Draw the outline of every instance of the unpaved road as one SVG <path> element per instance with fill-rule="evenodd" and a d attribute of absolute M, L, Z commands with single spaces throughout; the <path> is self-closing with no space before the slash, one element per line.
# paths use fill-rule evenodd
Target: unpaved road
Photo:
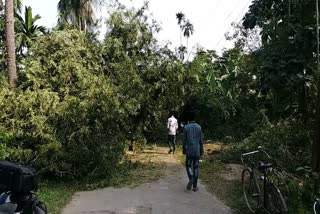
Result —
<path fill-rule="evenodd" d="M 86 213 L 95 214 L 228 214 L 232 211 L 214 196 L 207 192 L 205 187 L 199 182 L 199 192 L 187 191 L 186 186 L 188 180 L 186 174 L 185 169 L 181 166 L 173 155 L 168 155 L 165 149 L 162 153 L 157 151 L 156 155 L 161 157 L 167 162 L 166 163 L 171 165 L 176 164 L 176 170 L 168 170 L 168 174 L 157 182 L 147 183 L 132 189 L 130 188 L 106 188 L 93 191 L 81 192 L 75 194 L 71 203 L 63 210 L 63 214 L 82 214 Z M 201 166 L 200 168 L 200 178 L 201 176 Z"/>

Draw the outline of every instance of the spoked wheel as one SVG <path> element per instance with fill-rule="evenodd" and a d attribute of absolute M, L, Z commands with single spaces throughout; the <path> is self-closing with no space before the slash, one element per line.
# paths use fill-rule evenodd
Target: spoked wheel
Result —
<path fill-rule="evenodd" d="M 242 171 L 242 182 L 243 192 L 246 203 L 249 210 L 254 213 L 259 209 L 261 200 L 261 194 L 259 186 L 257 182 L 256 176 L 254 174 L 251 170 L 250 168 L 247 168 Z"/>
<path fill-rule="evenodd" d="M 288 209 L 284 198 L 279 189 L 272 183 L 268 183 L 266 189 L 267 193 L 266 206 L 267 204 L 266 210 L 271 214 L 286 214 L 288 213 Z"/>

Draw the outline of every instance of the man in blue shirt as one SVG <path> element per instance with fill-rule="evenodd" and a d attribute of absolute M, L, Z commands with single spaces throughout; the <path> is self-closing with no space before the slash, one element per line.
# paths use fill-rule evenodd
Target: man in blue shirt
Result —
<path fill-rule="evenodd" d="M 189 181 L 187 185 L 187 189 L 191 191 L 191 187 L 193 187 L 193 191 L 198 191 L 197 183 L 199 171 L 199 160 L 203 153 L 203 138 L 202 133 L 201 126 L 195 122 L 195 112 L 188 112 L 188 119 L 189 123 L 185 126 L 184 125 L 183 138 L 183 152 L 186 156 L 186 168 Z"/>

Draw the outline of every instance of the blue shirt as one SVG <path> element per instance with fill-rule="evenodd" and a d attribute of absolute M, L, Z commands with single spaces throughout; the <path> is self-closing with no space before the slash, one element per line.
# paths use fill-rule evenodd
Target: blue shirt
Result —
<path fill-rule="evenodd" d="M 203 153 L 203 139 L 201 127 L 200 125 L 193 121 L 185 126 L 184 125 L 183 136 L 183 151 L 186 156 L 191 157 L 200 157 Z"/>

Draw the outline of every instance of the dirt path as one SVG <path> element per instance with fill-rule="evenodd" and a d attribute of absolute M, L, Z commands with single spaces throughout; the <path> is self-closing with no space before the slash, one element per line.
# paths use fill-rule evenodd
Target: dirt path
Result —
<path fill-rule="evenodd" d="M 167 155 L 167 148 L 159 148 L 155 151 L 149 150 L 144 153 L 152 156 L 149 160 L 162 160 L 166 163 L 168 174 L 157 182 L 147 183 L 132 189 L 128 188 L 108 188 L 92 191 L 77 193 L 73 198 L 72 202 L 63 210 L 63 214 L 78 214 L 83 213 L 106 214 L 227 214 L 231 213 L 230 209 L 226 206 L 214 196 L 207 192 L 204 186 L 199 182 L 199 192 L 187 191 L 185 187 L 188 181 L 186 175 L 185 170 L 173 155 Z"/>

